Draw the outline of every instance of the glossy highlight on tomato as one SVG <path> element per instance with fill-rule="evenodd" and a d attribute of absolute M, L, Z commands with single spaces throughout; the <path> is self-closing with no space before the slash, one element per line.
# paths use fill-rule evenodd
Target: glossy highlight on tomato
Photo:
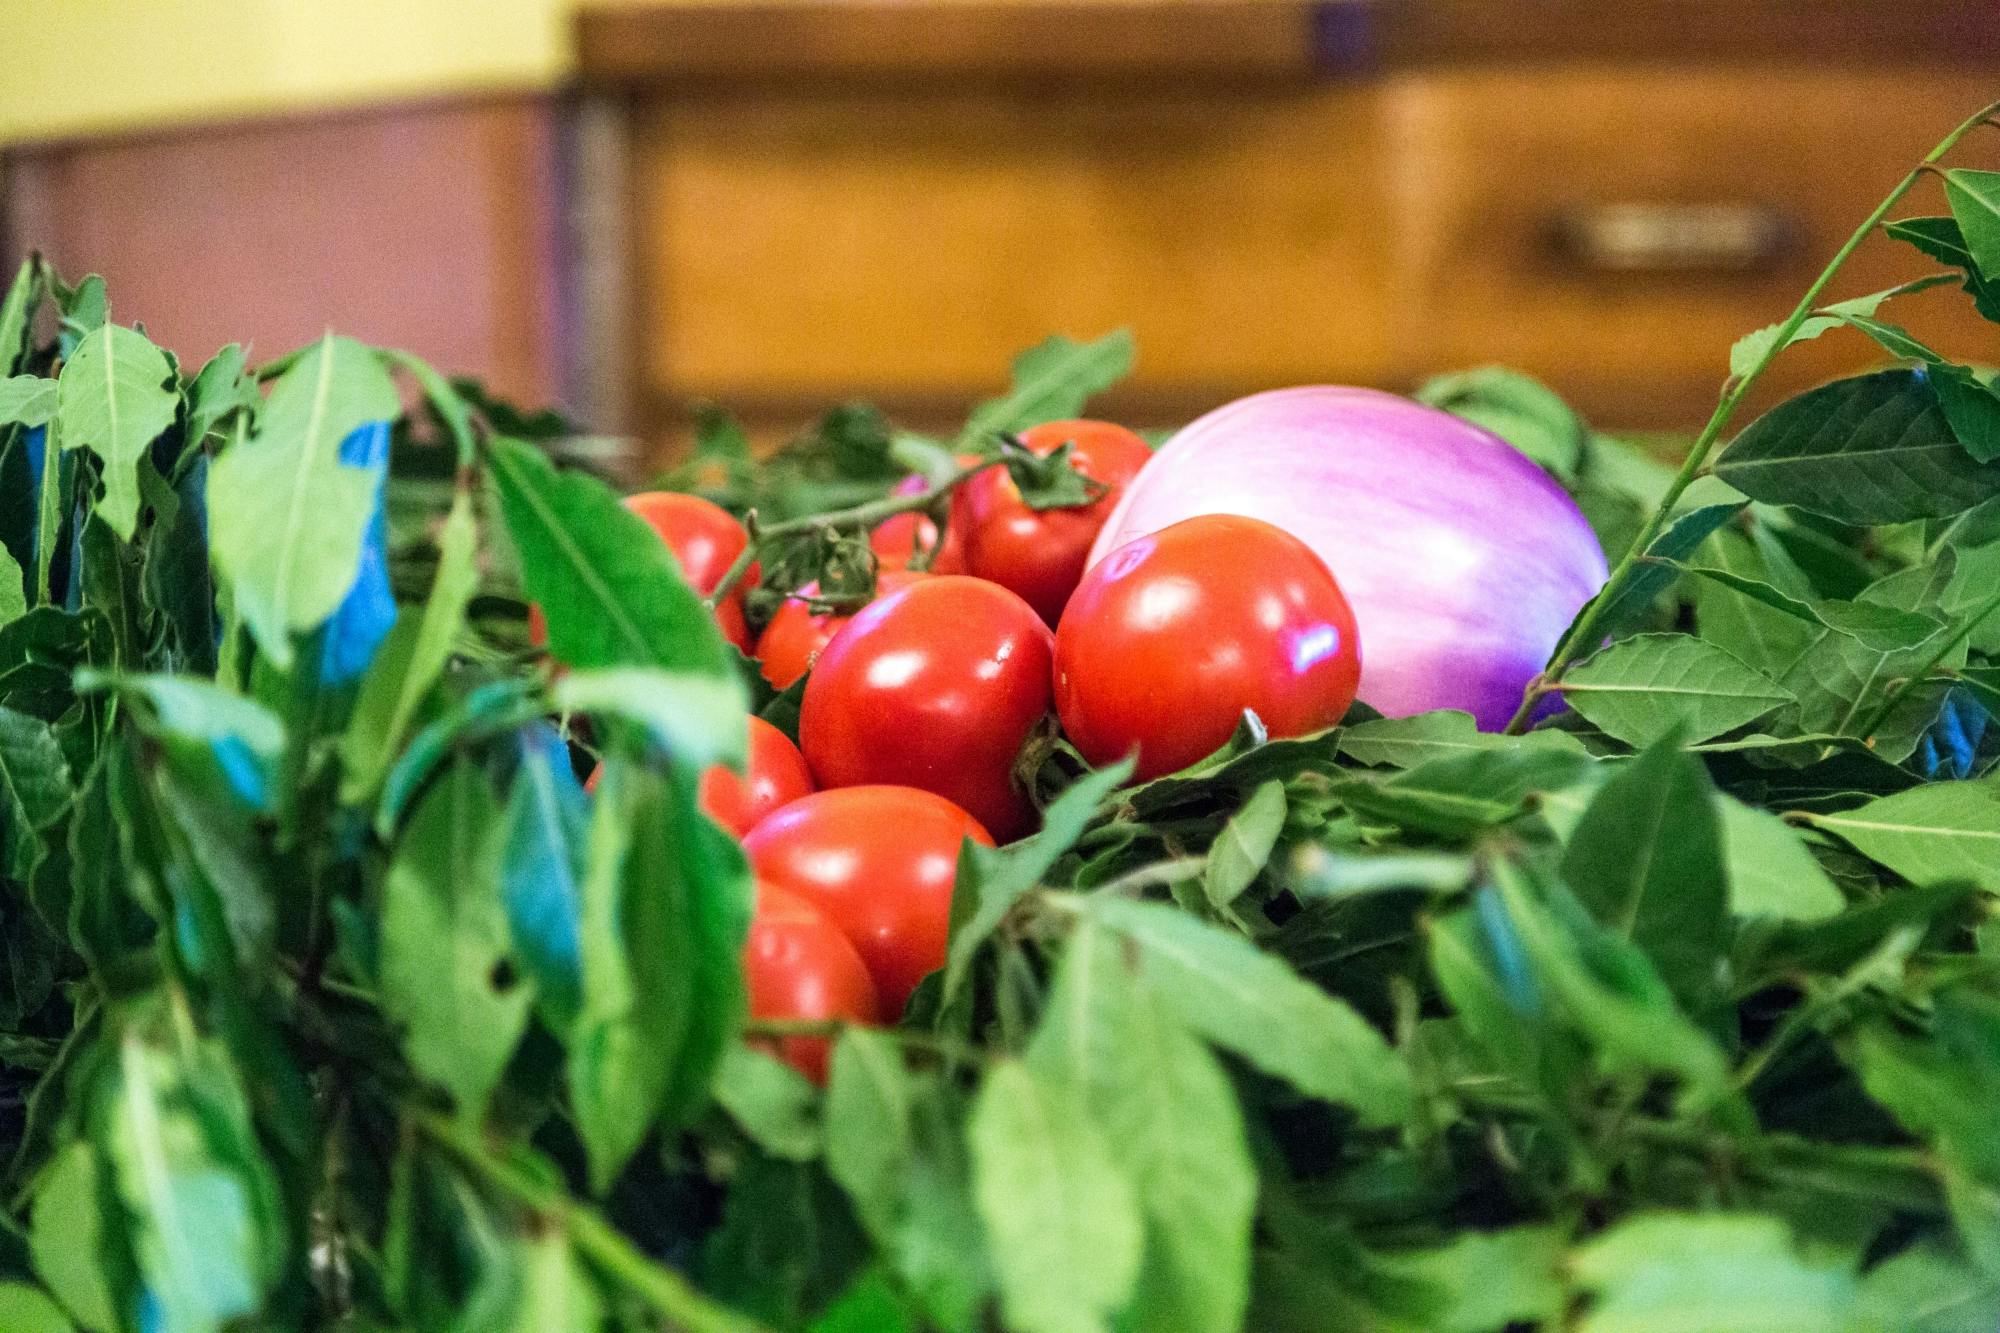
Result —
<path fill-rule="evenodd" d="M 1050 711 L 1052 635 L 1025 601 L 995 584 L 965 576 L 938 576 L 919 581 L 864 608 L 823 650 L 805 688 L 800 719 L 801 750 L 821 787 L 896 783 L 935 792 L 967 810 L 1003 841 L 1018 837 L 1033 827 L 1034 809 L 1013 781 L 1013 765 L 1027 737 Z"/>
<path fill-rule="evenodd" d="M 709 595 L 749 542 L 747 529 L 724 509 L 700 497 L 678 492 L 640 492 L 623 498 L 625 507 L 646 522 L 668 546 L 689 586 L 704 598 Z M 755 565 L 713 612 L 724 637 L 747 654 L 751 641 L 741 590 L 756 581 Z M 529 608 L 529 639 L 536 647 L 547 644 L 546 622 L 538 606 Z"/>
<path fill-rule="evenodd" d="M 806 599 L 816 593 L 817 582 L 801 587 L 798 595 L 787 599 L 771 617 L 757 641 L 756 654 L 762 675 L 776 689 L 786 689 L 810 669 L 825 646 L 853 617 L 854 612 L 813 612 Z M 918 571 L 891 570 L 878 574 L 876 593 L 878 599 L 928 575 Z"/>
<path fill-rule="evenodd" d="M 880 1006 L 877 991 L 859 952 L 828 915 L 798 895 L 759 882 L 753 916 L 744 951 L 744 970 L 750 1017 L 763 1020 L 844 1020 L 867 1024 L 879 1022 Z M 825 1084 L 831 1043 L 816 1037 L 783 1037 L 774 1043 L 777 1055 L 816 1083 Z"/>
<path fill-rule="evenodd" d="M 1353 614 L 1330 570 L 1310 548 L 1275 526 L 1234 515 L 1210 515 L 1183 521 L 1121 547 L 1090 569 L 1070 601 L 1056 635 L 1055 694 L 1064 730 L 1085 758 L 1101 766 L 1137 749 L 1140 780 L 1168 773 L 1201 759 L 1228 740 L 1245 709 L 1254 710 L 1273 737 L 1300 736 L 1335 724 L 1354 701 L 1362 663 Z"/>
<path fill-rule="evenodd" d="M 698 789 L 699 807 L 719 824 L 740 838 L 781 807 L 812 793 L 814 786 L 801 752 L 783 732 L 760 717 L 750 716 L 747 770 L 742 776 L 723 765 L 714 765 L 703 774 Z"/>
<path fill-rule="evenodd" d="M 948 936 L 950 907 L 959 849 L 966 838 L 990 847 L 992 839 L 976 819 L 941 796 L 907 787 L 875 785 L 823 790 L 787 806 L 757 825 L 743 844 L 759 881 L 801 896 L 826 913 L 856 947 L 874 980 L 886 1019 L 898 1018 L 921 978 L 943 965 Z"/>
<path fill-rule="evenodd" d="M 1129 483 L 1153 456 L 1144 439 L 1122 426 L 1090 419 L 1049 422 L 1022 432 L 1020 439 L 1032 453 L 1045 457 L 1067 442 L 1072 445 L 1071 461 L 1080 472 L 1106 488 L 1098 500 L 1088 506 L 1037 510 L 1027 505 L 1005 467 L 990 468 L 967 481 L 957 495 L 949 532 L 963 540 L 966 572 L 1002 585 L 1021 596 L 1051 627 L 1059 621 L 1064 606 L 1083 575 L 1091 546 Z"/>

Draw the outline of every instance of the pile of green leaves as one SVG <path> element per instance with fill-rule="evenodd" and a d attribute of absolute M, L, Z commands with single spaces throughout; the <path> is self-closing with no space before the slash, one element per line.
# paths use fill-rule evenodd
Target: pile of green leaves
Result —
<path fill-rule="evenodd" d="M 738 963 L 751 892 L 740 848 L 695 811 L 697 774 L 742 756 L 748 706 L 784 722 L 792 699 L 761 700 L 662 547 L 606 486 L 519 436 L 528 421 L 405 356 L 332 337 L 256 371 L 231 347 L 191 374 L 134 328 L 111 323 L 100 282 L 68 286 L 30 260 L 0 302 L 0 1319 L 7 1331 L 735 1329 L 1304 1330 L 1991 1330 L 2000 1319 L 2000 624 L 2000 409 L 1988 379 L 1879 320 L 1881 297 L 1816 307 L 1745 341 L 1726 409 L 1789 340 L 1851 326 L 1902 364 L 1799 396 L 1740 431 L 1705 471 L 1725 410 L 1677 474 L 1588 429 L 1542 387 L 1497 371 L 1438 380 L 1425 396 L 1493 427 L 1566 483 L 1622 561 L 1532 694 L 1570 707 L 1499 736 L 1452 712 L 1385 720 L 1362 708 L 1325 734 L 1268 741 L 1254 717 L 1210 760 L 1142 785 L 1042 738 L 1022 766 L 1046 805 L 1041 833 L 962 855 L 948 958 L 894 1029 L 839 1030 L 824 1091 L 758 1047 L 799 1027 L 748 1021 Z M 1121 339 L 1044 343 L 949 445 L 847 408 L 763 471 L 711 419 L 695 483 L 779 523 L 878 501 L 896 480 L 1039 419 L 1074 414 L 1131 359 Z M 1890 224 L 2000 319 L 2000 174 L 1948 171 L 1948 215 Z M 516 647 L 522 599 L 542 605 L 562 675 Z"/>

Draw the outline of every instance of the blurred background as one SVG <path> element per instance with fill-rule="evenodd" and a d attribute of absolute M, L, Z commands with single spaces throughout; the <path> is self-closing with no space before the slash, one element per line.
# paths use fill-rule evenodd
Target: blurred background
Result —
<path fill-rule="evenodd" d="M 1139 370 L 1106 409 L 1140 425 L 1170 424 L 1249 390 L 1308 381 L 1407 387 L 1437 371 L 1501 362 L 1543 377 L 1604 428 L 1678 431 L 1708 415 L 1735 336 L 1781 317 L 1846 235 L 1922 152 L 2000 85 L 2000 7 L 1991 0 L 489 0 L 4 0 L 8 77 L 0 82 L 0 256 L 8 270 L 38 247 L 68 276 L 102 272 L 119 322 L 139 322 L 189 363 L 234 340 L 267 358 L 332 328 L 410 350 L 531 404 L 550 402 L 670 457 L 695 402 L 721 402 L 771 440 L 838 400 L 870 396 L 911 426 L 945 421 L 1002 384 L 1010 356 L 1047 334 L 1135 330 Z M 1870 347 L 1836 334 L 1780 361 L 1772 395 L 1868 362 Z M 1911 297 L 1903 320 L 1964 355 L 1982 355 L 1969 305 Z M 1836 297 L 1875 289 L 1919 271 L 1915 253 L 1877 242 L 1844 275 Z"/>

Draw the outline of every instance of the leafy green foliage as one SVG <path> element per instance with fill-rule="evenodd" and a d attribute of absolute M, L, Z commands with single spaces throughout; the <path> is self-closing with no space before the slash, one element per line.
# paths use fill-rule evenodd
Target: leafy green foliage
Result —
<path fill-rule="evenodd" d="M 0 1251 L 0 1327 L 28 1330 L 871 1329 L 974 1330 L 1991 1328 L 2000 1306 L 2000 937 L 1991 921 L 2000 855 L 2000 489 L 1988 382 L 1879 315 L 1884 300 L 1940 277 L 1801 313 L 1794 338 L 1846 328 L 1913 365 L 1811 391 L 1752 425 L 1684 495 L 1669 467 L 1592 429 L 1541 384 L 1495 369 L 1434 381 L 1425 396 L 1498 432 L 1566 485 L 1614 553 L 1652 534 L 1516 736 L 1480 733 L 1466 714 L 1352 715 L 1319 735 L 1272 739 L 1252 715 L 1213 756 L 1142 785 L 1041 735 L 1020 764 L 1043 828 L 1009 847 L 962 850 L 944 965 L 892 1028 L 751 1019 L 739 966 L 754 895 L 742 851 L 696 808 L 702 770 L 743 758 L 747 707 L 796 721 L 798 691 L 768 701 L 663 549 L 608 488 L 543 449 L 566 429 L 394 354 L 331 337 L 261 371 L 230 347 L 191 375 L 109 315 L 102 282 L 66 285 L 35 260 L 0 299 L 0 1123 L 11 1191 Z M 879 500 L 907 474 L 951 478 L 953 449 L 847 404 L 761 464 L 726 416 L 705 414 L 695 457 L 670 477 L 777 523 Z M 1129 337 L 1036 347 L 954 443 L 992 455 L 1002 434 L 1078 410 L 1131 364 Z M 1892 225 L 1994 312 L 1988 174 L 1954 172 L 1947 217 Z M 807 525 L 761 551 L 766 569 L 855 599 L 873 584 L 865 551 Z M 338 685 L 321 670 L 371 569 L 405 600 Z M 798 1036 L 832 1041 L 824 1090 L 768 1054 Z M 343 447 L 390 440 L 386 501 Z M 1083 495 L 1061 458 L 1041 470 L 1050 504 Z M 1741 375 L 1782 350 L 1776 328 L 1739 348 Z M 525 603 L 547 613 L 549 653 L 524 645 Z M 424 398 L 394 431 L 393 370 Z"/>

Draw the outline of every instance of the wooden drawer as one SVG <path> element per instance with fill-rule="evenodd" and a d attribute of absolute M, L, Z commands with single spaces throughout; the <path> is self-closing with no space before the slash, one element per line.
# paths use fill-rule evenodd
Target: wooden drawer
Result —
<path fill-rule="evenodd" d="M 669 420 L 689 399 L 719 399 L 776 423 L 833 399 L 864 393 L 920 418 L 991 390 L 1012 353 L 1053 329 L 1083 335 L 1130 324 L 1141 358 L 1121 407 L 1136 417 L 1165 421 L 1254 388 L 1318 380 L 1405 387 L 1434 371 L 1499 361 L 1543 376 L 1608 424 L 1675 427 L 1698 423 L 1714 400 L 1734 337 L 1781 316 L 1847 234 L 1925 149 L 1994 90 L 1990 72 L 1958 66 L 1614 58 L 1603 54 L 1535 64 L 1450 54 L 1344 80 L 1271 72 L 1259 78 L 874 79 L 700 80 L 658 85 L 637 101 L 632 122 L 639 372 L 650 422 Z M 1868 361 L 1868 346 L 1835 336 L 1797 350 L 1774 377 L 1775 393 Z M 1917 255 L 1879 241 L 1859 255 L 1839 291 L 1869 291 L 1918 270 Z M 1989 335 L 1943 295 L 1914 298 L 1902 315 L 1949 344 Z"/>

